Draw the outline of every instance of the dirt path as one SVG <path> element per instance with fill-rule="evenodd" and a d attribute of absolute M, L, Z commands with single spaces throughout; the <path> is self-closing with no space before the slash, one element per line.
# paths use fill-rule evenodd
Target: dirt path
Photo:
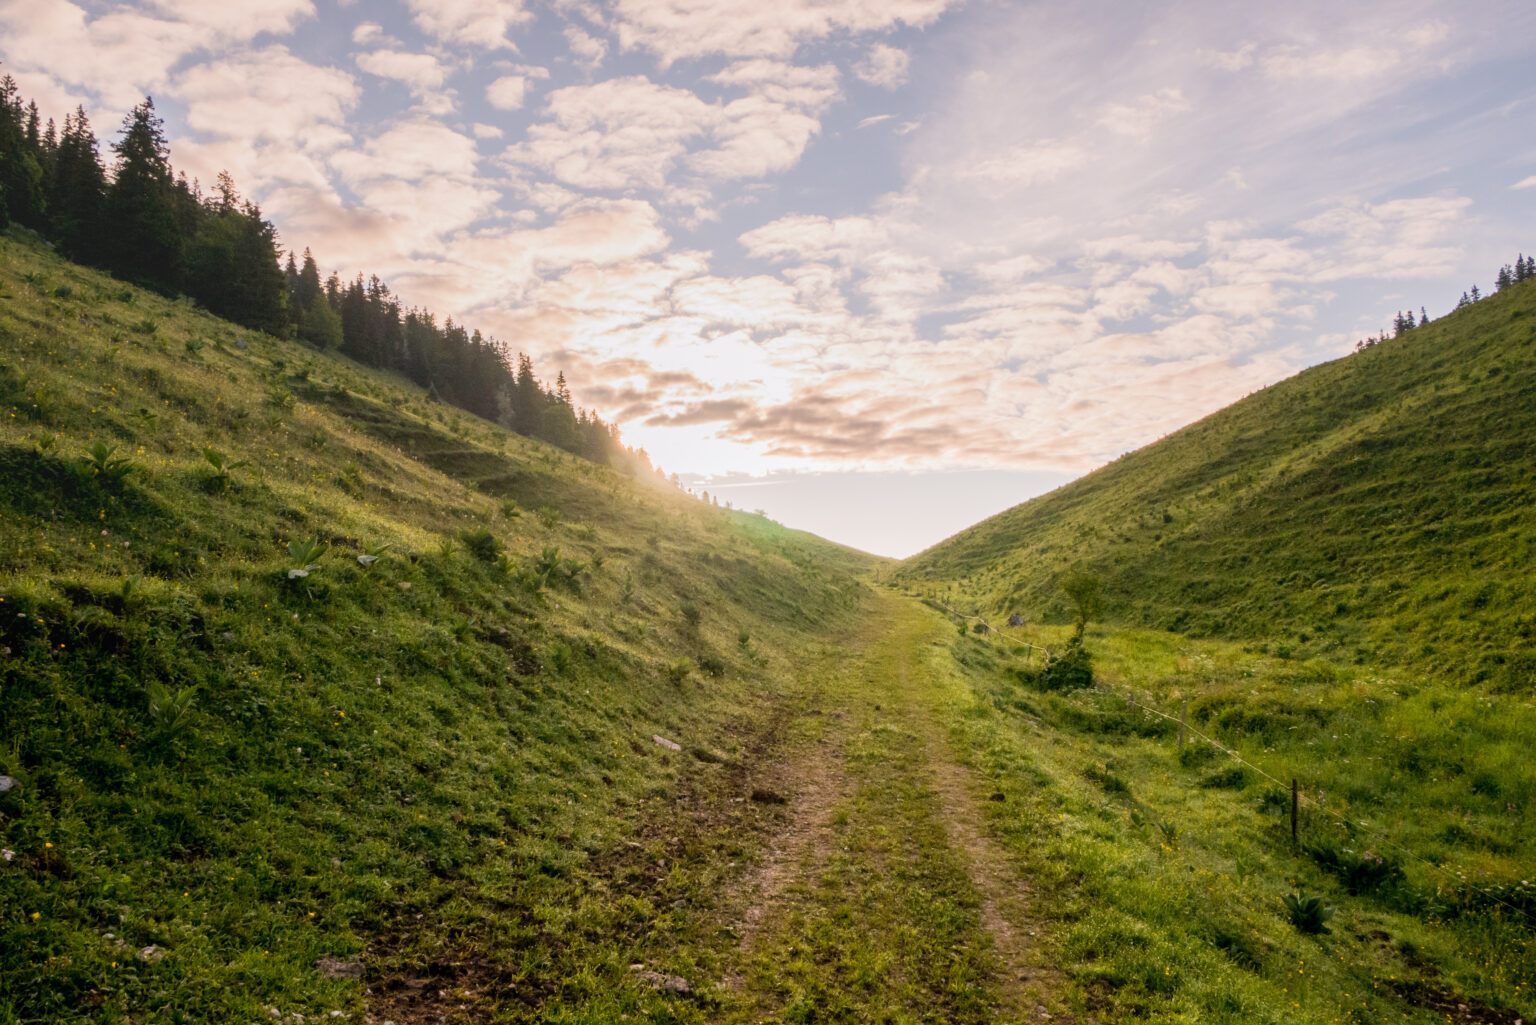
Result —
<path fill-rule="evenodd" d="M 945 722 L 970 696 L 948 655 L 948 623 L 916 604 L 882 595 L 870 618 L 880 625 L 824 666 L 813 735 L 787 747 L 773 777 L 787 800 L 783 825 L 769 839 L 761 862 L 741 879 L 730 928 L 740 946 L 725 982 L 743 1001 L 724 1021 L 778 1021 L 810 1014 L 826 1020 L 997 1022 L 1073 1021 L 1057 997 L 1063 977 L 1046 960 L 1037 942 L 1042 929 L 1029 904 L 1029 889 L 986 828 L 989 793 L 951 748 Z"/>

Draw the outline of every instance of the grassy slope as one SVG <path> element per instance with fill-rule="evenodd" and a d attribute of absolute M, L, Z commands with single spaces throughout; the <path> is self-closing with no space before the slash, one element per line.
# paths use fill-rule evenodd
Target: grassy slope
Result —
<path fill-rule="evenodd" d="M 1532 1015 L 1536 848 L 1530 823 L 1536 773 L 1525 753 L 1536 743 L 1535 658 L 1526 650 L 1536 622 L 1536 585 L 1529 573 L 1536 533 L 1536 285 L 1525 284 L 1366 352 L 1303 372 L 1052 493 L 977 525 L 902 565 L 895 579 L 938 604 L 991 621 L 1019 610 L 1033 625 L 961 641 L 961 658 L 984 670 L 976 688 L 996 712 L 966 731 L 975 764 L 1027 801 L 1063 816 L 998 822 L 998 831 L 1052 899 L 1064 962 L 1085 991 L 1158 1020 L 1381 1020 L 1403 1014 L 1505 1022 Z M 1066 695 L 1031 691 L 1033 644 L 1060 647 L 1068 633 L 1061 574 L 1081 565 L 1105 581 L 1106 625 L 1089 630 L 1098 687 Z M 1187 699 L 1191 724 L 1280 779 L 1301 779 L 1303 851 L 1290 849 L 1278 788 L 1198 743 L 1178 759 L 1172 723 L 1129 707 L 1128 698 L 1175 715 Z M 1297 942 L 1276 907 L 1280 891 L 1318 892 L 1341 911 L 1330 936 Z M 1216 947 L 1224 956 L 1191 973 Z M 976 620 L 955 614 L 962 633 Z"/>
<path fill-rule="evenodd" d="M 755 517 L 723 512 L 612 473 L 428 402 L 395 379 L 237 328 L 65 263 L 14 238 L 0 242 L 0 772 L 20 782 L 1 798 L 0 951 L 0 1021 L 244 1021 L 341 1010 L 360 1020 L 363 983 L 318 974 L 316 958 L 366 959 L 376 1009 L 410 1021 L 414 996 L 447 987 L 442 1006 L 497 1004 L 504 1020 L 542 1019 L 552 1008 L 598 1006 L 594 1020 L 647 1012 L 663 1000 L 632 985 L 626 966 L 640 951 L 675 947 L 686 917 L 651 902 L 666 882 L 637 864 L 626 839 L 663 828 L 681 789 L 728 785 L 733 763 L 815 640 L 853 617 L 872 559 Z M 77 456 L 102 439 L 136 467 L 122 483 L 81 476 Z M 537 585 L 531 572 L 546 545 L 588 565 L 575 583 Z M 314 536 L 329 547 L 316 572 L 290 581 L 286 541 Z M 458 537 L 486 526 L 508 549 L 502 565 L 473 558 Z M 210 477 L 204 445 L 245 461 L 226 490 Z M 190 702 L 185 719 L 151 705 L 151 684 Z M 354 557 L 383 542 L 392 547 L 369 569 Z M 698 756 L 654 745 L 653 732 L 677 738 Z"/>
<path fill-rule="evenodd" d="M 1055 581 L 1070 566 L 1083 565 L 1103 578 L 1110 620 L 1201 635 L 1261 638 L 1283 653 L 1416 663 L 1463 679 L 1525 689 L 1536 674 L 1536 657 L 1523 649 L 1536 630 L 1536 585 L 1528 571 L 1536 545 L 1536 295 L 1536 282 L 1522 284 L 1402 337 L 1349 357 L 1309 369 L 1057 490 L 976 525 L 903 564 L 902 579 L 927 591 L 950 588 L 985 610 L 1058 620 L 1066 614 Z"/>

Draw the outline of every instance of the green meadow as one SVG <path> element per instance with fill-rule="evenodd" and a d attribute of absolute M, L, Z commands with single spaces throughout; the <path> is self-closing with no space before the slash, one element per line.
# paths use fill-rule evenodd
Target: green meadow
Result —
<path fill-rule="evenodd" d="M 1520 640 L 1530 621 L 1530 433 L 1534 288 L 1520 285 L 1366 353 L 1315 369 L 899 565 L 686 496 L 653 475 L 626 476 L 462 413 L 388 374 L 240 327 L 75 266 L 15 233 L 0 249 L 0 774 L 0 1022 L 1036 1022 L 1482 1022 L 1507 1025 L 1536 1016 L 1536 862 L 1532 849 L 1536 713 Z M 1073 631 L 1068 569 L 1100 582 L 1104 607 L 1086 623 L 1087 679 L 1053 671 Z M 1290 779 L 1300 783 L 1297 843 L 1290 834 Z"/>

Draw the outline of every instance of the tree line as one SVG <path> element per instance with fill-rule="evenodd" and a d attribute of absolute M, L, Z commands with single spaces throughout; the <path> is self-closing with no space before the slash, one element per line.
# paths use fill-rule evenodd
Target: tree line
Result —
<path fill-rule="evenodd" d="M 161 119 L 148 96 L 124 118 L 109 171 L 84 107 L 77 107 L 59 126 L 50 118 L 44 123 L 35 102 L 24 102 L 11 75 L 0 79 L 0 230 L 16 223 L 37 232 L 69 258 L 168 296 L 186 295 L 212 313 L 253 329 L 302 340 L 319 349 L 338 351 L 364 364 L 401 373 L 439 400 L 591 460 L 628 471 L 652 469 L 646 454 L 623 446 L 616 427 L 574 404 L 561 372 L 552 388 L 540 383 L 527 356 L 448 319 L 439 324 L 433 312 L 404 305 L 377 276 L 344 282 L 334 272 L 323 281 L 309 249 L 300 260 L 289 250 L 284 266 L 278 232 L 256 204 L 241 197 L 229 173 L 220 172 L 211 194 L 173 169 Z"/>
<path fill-rule="evenodd" d="M 1393 330 L 1390 336 L 1383 329 L 1377 337 L 1359 340 L 1354 347 L 1356 352 L 1372 347 L 1391 338 L 1400 338 L 1407 332 L 1428 324 L 1431 319 L 1422 305 L 1417 319 L 1412 310 L 1397 312 L 1393 322 Z M 1513 264 L 1504 264 L 1496 276 L 1495 291 L 1501 291 L 1516 284 L 1536 278 L 1536 257 L 1528 257 L 1521 253 Z M 1485 297 L 1475 283 L 1469 290 L 1463 292 L 1455 308 L 1460 311 L 1480 301 Z"/>

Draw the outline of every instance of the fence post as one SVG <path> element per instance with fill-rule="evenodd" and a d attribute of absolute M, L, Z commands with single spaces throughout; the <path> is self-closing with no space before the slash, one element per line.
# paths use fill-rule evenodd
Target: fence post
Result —
<path fill-rule="evenodd" d="M 1297 780 L 1293 777 L 1291 784 L 1291 809 L 1290 820 L 1293 845 L 1299 845 L 1298 816 L 1298 805 L 1299 805 Z"/>
<path fill-rule="evenodd" d="M 1182 758 L 1185 746 L 1185 737 L 1186 723 L 1188 711 L 1188 699 L 1184 698 L 1182 704 L 1178 739 L 1179 749 L 1179 753 Z"/>

